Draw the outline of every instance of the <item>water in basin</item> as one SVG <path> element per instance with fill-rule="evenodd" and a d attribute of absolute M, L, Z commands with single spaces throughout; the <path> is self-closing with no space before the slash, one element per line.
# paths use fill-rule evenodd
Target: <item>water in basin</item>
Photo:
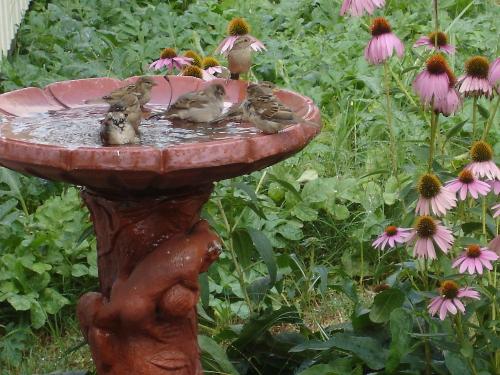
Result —
<path fill-rule="evenodd" d="M 81 147 L 101 147 L 99 135 L 100 125 L 99 121 L 103 118 L 107 108 L 103 106 L 90 106 L 56 111 L 38 114 L 30 117 L 8 117 L 0 118 L 0 137 L 41 144 L 56 145 L 62 147 L 74 148 Z M 249 124 L 235 122 L 224 122 L 215 125 L 199 124 L 182 124 L 156 119 L 154 120 L 143 120 L 141 126 L 141 145 L 160 148 L 183 143 L 204 142 L 245 137 L 253 137 L 261 132 Z M 154 111 L 162 110 L 162 107 L 148 106 Z M 226 107 L 231 104 L 227 103 Z"/>

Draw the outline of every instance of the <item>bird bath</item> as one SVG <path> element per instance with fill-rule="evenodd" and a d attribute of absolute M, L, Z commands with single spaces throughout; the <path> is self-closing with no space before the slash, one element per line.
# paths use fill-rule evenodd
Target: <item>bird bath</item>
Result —
<path fill-rule="evenodd" d="M 143 145 L 103 147 L 98 144 L 99 121 L 107 107 L 86 106 L 85 99 L 101 96 L 136 79 L 132 77 L 124 81 L 110 78 L 100 78 L 58 82 L 43 88 L 27 88 L 0 95 L 0 138 L 0 164 L 13 170 L 51 180 L 62 181 L 83 187 L 81 195 L 91 214 L 97 241 L 100 292 L 87 293 L 80 298 L 77 313 L 83 333 L 90 346 L 98 374 L 123 375 L 202 375 L 197 342 L 196 304 L 199 296 L 198 276 L 218 257 L 220 248 L 217 236 L 200 217 L 200 210 L 211 194 L 213 182 L 250 173 L 283 160 L 303 148 L 320 130 L 309 125 L 294 125 L 277 134 L 265 135 L 247 124 L 224 124 L 218 127 L 174 127 L 160 121 L 143 124 Z M 281 101 L 307 120 L 320 124 L 320 112 L 310 99 L 283 89 L 276 94 Z M 172 100 L 185 93 L 202 88 L 207 83 L 196 78 L 172 76 Z M 164 107 L 168 104 L 170 88 L 161 76 L 156 76 L 150 107 Z M 217 80 L 226 87 L 228 105 L 245 99 L 246 82 Z"/>

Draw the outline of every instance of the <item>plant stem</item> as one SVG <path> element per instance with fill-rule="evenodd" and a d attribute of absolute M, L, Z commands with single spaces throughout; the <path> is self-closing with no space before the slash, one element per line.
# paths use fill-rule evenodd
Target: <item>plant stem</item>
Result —
<path fill-rule="evenodd" d="M 439 30 L 439 17 L 438 8 L 439 10 L 438 4 L 438 0 L 433 0 L 434 10 L 435 31 L 437 33 Z M 437 49 L 437 37 L 435 37 L 435 45 Z"/>
<path fill-rule="evenodd" d="M 428 259 L 426 258 L 424 258 L 424 263 L 423 280 L 425 290 L 429 290 L 429 284 L 428 267 Z"/>
<path fill-rule="evenodd" d="M 251 313 L 253 312 L 253 307 L 246 288 L 246 284 L 244 274 L 237 259 L 236 254 L 234 250 L 234 245 L 232 237 L 232 233 L 231 228 L 220 199 L 216 199 L 215 201 L 223 220 L 225 226 L 228 233 L 229 240 L 229 244 L 228 248 L 231 254 L 231 256 L 236 272 L 238 276 L 238 280 L 246 302 Z"/>
<path fill-rule="evenodd" d="M 431 117 L 431 131 L 429 148 L 429 152 L 428 171 L 430 172 L 432 171 L 432 167 L 434 156 L 435 150 L 436 136 L 438 128 L 438 124 L 439 114 L 437 114 L 433 111 L 432 110 Z"/>
<path fill-rule="evenodd" d="M 363 244 L 360 240 L 360 258 L 361 256 L 360 263 L 360 283 L 361 287 L 363 287 L 364 269 L 364 253 Z"/>
<path fill-rule="evenodd" d="M 385 62 L 384 67 L 384 78 L 386 97 L 387 122 L 390 138 L 390 147 L 392 166 L 392 171 L 394 176 L 397 176 L 398 172 L 397 153 L 396 143 L 394 131 L 392 124 L 392 119 L 391 96 L 391 89 L 390 72 L 388 62 Z"/>
<path fill-rule="evenodd" d="M 483 142 L 486 138 L 488 133 L 492 126 L 496 116 L 496 114 L 500 104 L 500 94 L 497 98 L 497 100 L 495 106 L 494 106 L 489 119 L 483 133 L 482 138 Z"/>
<path fill-rule="evenodd" d="M 456 332 L 461 345 L 462 347 L 465 343 L 464 333 L 461 320 L 461 314 L 457 313 L 455 317 L 456 328 Z M 474 375 L 478 375 L 477 370 L 473 362 L 470 358 L 466 358 L 468 364 L 473 374 Z"/>
<path fill-rule="evenodd" d="M 472 139 L 474 140 L 475 138 L 477 122 L 477 98 L 478 97 L 474 96 L 473 101 L 473 105 L 472 124 L 473 127 L 472 130 Z"/>
<path fill-rule="evenodd" d="M 486 239 L 486 197 L 483 197 L 482 202 L 482 232 L 485 237 L 485 241 Z"/>
<path fill-rule="evenodd" d="M 424 342 L 425 359 L 426 363 L 425 374 L 428 375 L 432 375 L 432 366 L 431 368 L 432 359 L 429 342 L 428 338 L 426 338 L 425 337 Z"/>
<path fill-rule="evenodd" d="M 265 170 L 262 175 L 257 185 L 255 190 L 255 194 L 258 194 L 259 191 L 267 174 L 267 170 Z M 233 232 L 239 224 L 242 218 L 245 211 L 246 207 L 244 207 L 240 214 L 235 221 L 231 230 L 231 232 Z"/>

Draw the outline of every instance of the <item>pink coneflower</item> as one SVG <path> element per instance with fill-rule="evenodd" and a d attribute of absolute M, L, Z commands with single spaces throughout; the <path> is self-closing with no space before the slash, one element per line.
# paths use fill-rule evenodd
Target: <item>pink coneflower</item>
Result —
<path fill-rule="evenodd" d="M 448 39 L 446 34 L 442 32 L 433 32 L 427 36 L 424 36 L 420 38 L 415 42 L 414 47 L 425 46 L 430 49 L 438 50 L 436 51 L 440 52 L 444 52 L 452 55 L 455 51 L 455 47 L 448 44 Z"/>
<path fill-rule="evenodd" d="M 423 103 L 427 105 L 434 101 L 439 101 L 445 99 L 448 94 L 450 87 L 450 79 L 448 73 L 451 71 L 443 55 L 435 54 L 428 59 L 426 63 L 426 69 L 417 75 L 413 83 L 414 88 Z"/>
<path fill-rule="evenodd" d="M 493 62 L 490 66 L 488 77 L 489 82 L 492 87 L 498 90 L 500 86 L 500 57 Z"/>
<path fill-rule="evenodd" d="M 484 181 L 489 184 L 491 188 L 491 190 L 495 195 L 499 195 L 500 193 L 500 180 L 486 180 L 488 181 Z"/>
<path fill-rule="evenodd" d="M 420 179 L 417 188 L 420 196 L 417 203 L 416 212 L 420 215 L 429 215 L 431 210 L 438 216 L 444 215 L 450 209 L 456 206 L 456 195 L 445 187 L 443 187 L 438 177 L 432 174 L 425 174 Z"/>
<path fill-rule="evenodd" d="M 365 49 L 364 54 L 366 60 L 372 64 L 380 64 L 384 62 L 392 56 L 395 52 L 401 58 L 404 53 L 404 46 L 400 39 L 398 38 L 392 33 L 390 25 L 385 18 L 380 17 L 374 19 L 371 26 L 371 31 L 372 37 Z"/>
<path fill-rule="evenodd" d="M 465 66 L 465 70 L 466 74 L 462 76 L 458 79 L 459 92 L 467 96 L 473 96 L 478 97 L 482 96 L 491 97 L 493 94 L 493 88 L 488 80 L 489 68 L 489 62 L 484 56 L 474 56 L 466 61 Z"/>
<path fill-rule="evenodd" d="M 229 22 L 227 32 L 228 30 L 228 36 L 217 46 L 216 52 L 222 54 L 227 54 L 233 47 L 237 39 L 243 36 L 250 38 L 253 42 L 250 46 L 252 50 L 259 52 L 267 49 L 264 44 L 256 38 L 249 34 L 250 30 L 249 24 L 242 18 L 235 18 Z"/>
<path fill-rule="evenodd" d="M 203 69 L 207 76 L 209 76 L 214 77 L 210 79 L 214 79 L 223 75 L 223 71 L 228 69 L 220 65 L 218 60 L 213 57 L 209 56 L 206 56 L 202 61 L 202 63 Z"/>
<path fill-rule="evenodd" d="M 387 244 L 389 248 L 393 248 L 399 243 L 404 243 L 411 235 L 410 231 L 413 229 L 409 228 L 401 228 L 394 226 L 388 226 L 385 230 L 372 244 L 373 247 L 377 249 L 384 250 Z"/>
<path fill-rule="evenodd" d="M 468 287 L 459 289 L 457 284 L 453 281 L 447 280 L 441 283 L 440 296 L 434 297 L 428 306 L 428 311 L 432 317 L 439 311 L 439 319 L 444 320 L 449 312 L 454 316 L 458 310 L 463 314 L 465 310 L 464 304 L 460 300 L 460 298 L 465 298 L 480 299 L 479 293 L 471 288 Z"/>
<path fill-rule="evenodd" d="M 477 273 L 482 275 L 483 271 L 483 266 L 489 270 L 493 269 L 491 262 L 498 260 L 498 255 L 486 247 L 481 248 L 479 245 L 474 244 L 468 246 L 462 254 L 453 262 L 452 267 L 455 268 L 459 266 L 459 272 L 463 273 L 467 270 L 470 275 L 472 275 L 477 272 Z"/>
<path fill-rule="evenodd" d="M 468 192 L 475 200 L 480 195 L 486 196 L 491 188 L 489 184 L 485 182 L 478 180 L 474 175 L 469 169 L 466 168 L 460 172 L 457 179 L 452 180 L 447 183 L 446 188 L 454 193 L 459 192 L 459 200 L 465 200 Z"/>
<path fill-rule="evenodd" d="M 433 108 L 436 113 L 440 113 L 447 117 L 454 113 L 458 111 L 461 106 L 462 102 L 461 98 L 458 92 L 455 88 L 456 78 L 453 72 L 448 68 L 446 72 L 448 76 L 449 82 L 449 86 L 448 93 L 442 98 L 436 98 L 433 102 Z"/>
<path fill-rule="evenodd" d="M 362 16 L 365 12 L 372 15 L 376 8 L 382 8 L 385 4 L 385 0 L 344 0 L 340 12 L 341 17 L 342 16 L 348 13 L 352 16 Z"/>
<path fill-rule="evenodd" d="M 492 207 L 493 213 L 493 218 L 496 218 L 500 216 L 500 204 L 498 204 Z"/>
<path fill-rule="evenodd" d="M 411 237 L 408 238 L 408 242 L 415 242 L 413 256 L 434 259 L 436 258 L 434 243 L 446 254 L 454 242 L 453 236 L 450 230 L 439 224 L 441 223 L 429 216 L 420 216 L 417 220 L 414 228 L 411 233 Z"/>
<path fill-rule="evenodd" d="M 490 145 L 483 141 L 476 141 L 471 148 L 470 153 L 473 162 L 469 164 L 468 167 L 476 177 L 481 177 L 486 178 L 492 180 L 500 180 L 500 170 L 493 160 L 493 151 Z"/>
<path fill-rule="evenodd" d="M 182 56 L 178 56 L 175 50 L 171 48 L 165 48 L 161 53 L 160 58 L 149 65 L 151 69 L 158 70 L 166 66 L 170 72 L 175 69 L 182 70 L 183 66 L 190 65 L 193 59 L 188 57 Z"/>

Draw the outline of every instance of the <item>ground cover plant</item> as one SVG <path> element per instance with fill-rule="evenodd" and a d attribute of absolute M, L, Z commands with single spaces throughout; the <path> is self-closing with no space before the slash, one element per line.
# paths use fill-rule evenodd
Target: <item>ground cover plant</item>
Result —
<path fill-rule="evenodd" d="M 321 107 L 324 126 L 321 135 L 301 153 L 277 165 L 251 175 L 218 183 L 203 215 L 222 238 L 225 252 L 200 280 L 203 291 L 199 308 L 201 357 L 207 373 L 240 374 L 494 374 L 500 368 L 497 273 L 498 233 L 499 173 L 494 160 L 500 155 L 498 110 L 499 96 L 494 86 L 494 62 L 499 56 L 500 7 L 492 0 L 425 1 L 369 0 L 356 2 L 370 5 L 362 16 L 346 2 L 326 0 L 240 1 L 78 0 L 34 1 L 21 26 L 11 56 L 1 62 L 0 89 L 6 91 L 28 86 L 42 86 L 58 80 L 102 76 L 124 77 L 154 73 L 148 68 L 166 46 L 211 55 L 226 33 L 226 25 L 231 18 L 243 16 L 252 27 L 252 33 L 267 46 L 267 52 L 256 55 L 250 79 L 267 80 L 309 96 Z M 83 292 L 97 289 L 95 243 L 87 212 L 82 206 L 76 188 L 26 177 L 1 168 L 0 181 L 0 374 L 30 374 L 74 369 L 93 371 L 86 346 L 81 341 L 73 318 L 75 302 Z"/>

